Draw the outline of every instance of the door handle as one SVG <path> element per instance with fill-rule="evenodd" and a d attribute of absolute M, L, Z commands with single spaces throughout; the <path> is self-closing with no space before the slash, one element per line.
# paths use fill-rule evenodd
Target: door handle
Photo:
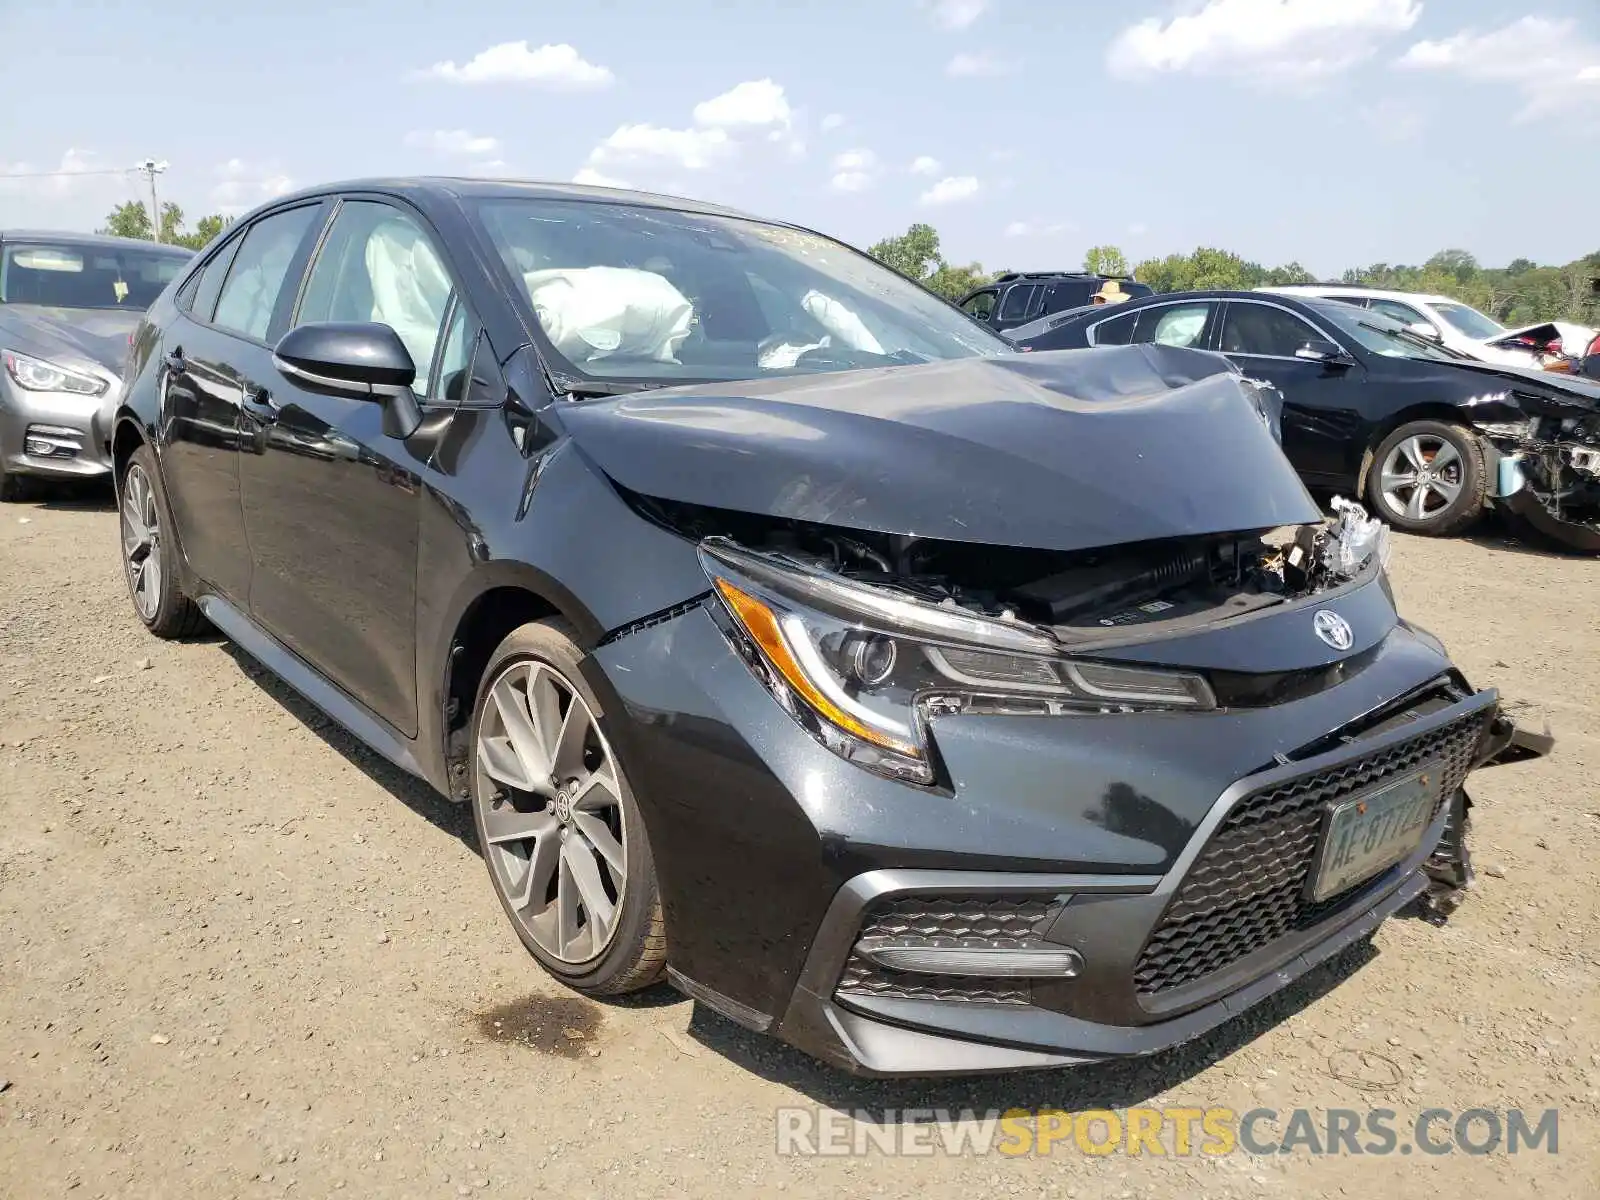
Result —
<path fill-rule="evenodd" d="M 249 386 L 243 390 L 241 408 L 259 424 L 272 424 L 277 421 L 279 414 L 279 406 L 273 401 L 265 390 L 258 387 Z"/>

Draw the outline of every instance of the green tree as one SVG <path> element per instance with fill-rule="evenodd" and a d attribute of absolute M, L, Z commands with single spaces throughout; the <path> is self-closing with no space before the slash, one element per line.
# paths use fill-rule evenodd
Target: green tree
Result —
<path fill-rule="evenodd" d="M 1090 274 L 1124 276 L 1130 273 L 1129 263 L 1124 253 L 1119 247 L 1112 245 L 1093 246 L 1085 253 L 1084 270 Z"/>
<path fill-rule="evenodd" d="M 992 280 L 993 276 L 975 262 L 964 265 L 948 263 L 941 252 L 939 235 L 933 227 L 924 223 L 917 223 L 910 226 L 905 234 L 880 241 L 868 249 L 870 255 L 899 273 L 950 300 L 957 300 L 972 290 Z"/>
<path fill-rule="evenodd" d="M 193 231 L 184 230 L 184 212 L 176 203 L 168 202 L 162 205 L 162 241 L 168 244 L 181 245 L 198 250 L 207 244 L 230 223 L 230 219 L 218 214 L 212 214 L 200 219 Z M 115 207 L 107 217 L 105 225 L 98 232 L 117 236 L 153 240 L 149 210 L 138 201 L 130 201 Z"/>

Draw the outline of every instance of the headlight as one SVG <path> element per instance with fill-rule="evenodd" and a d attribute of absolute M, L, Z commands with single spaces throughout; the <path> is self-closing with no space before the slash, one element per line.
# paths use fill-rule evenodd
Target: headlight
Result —
<path fill-rule="evenodd" d="M 99 378 L 67 369 L 50 362 L 5 349 L 2 353 L 6 371 L 19 386 L 27 390 L 65 392 L 87 395 L 97 395 L 106 390 L 107 383 Z"/>
<path fill-rule="evenodd" d="M 749 552 L 720 537 L 701 543 L 701 562 L 731 620 L 735 640 L 752 671 L 798 723 L 836 754 L 882 774 L 921 783 L 933 782 L 926 727 L 928 716 L 967 713 L 1032 715 L 1214 708 L 1215 700 L 1205 679 L 1193 674 L 1062 657 L 1053 638 L 1027 626 L 858 585 L 793 560 Z"/>

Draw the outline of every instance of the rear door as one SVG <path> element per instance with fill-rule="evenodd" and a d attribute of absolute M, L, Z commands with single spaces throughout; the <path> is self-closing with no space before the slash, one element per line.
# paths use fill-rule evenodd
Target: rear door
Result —
<path fill-rule="evenodd" d="M 167 330 L 162 349 L 162 413 L 166 437 L 161 466 L 186 562 L 207 587 L 243 607 L 247 602 L 252 564 L 244 533 L 239 461 L 242 409 L 259 386 L 249 363 L 253 341 L 264 336 L 284 281 L 318 221 L 321 205 L 315 202 L 267 214 L 226 240 L 178 297 L 179 315 Z"/>
<path fill-rule="evenodd" d="M 457 290 L 436 238 L 414 211 L 380 199 L 363 197 L 341 201 L 305 278 L 297 308 L 285 328 L 321 321 L 376 321 L 395 328 L 418 369 L 414 389 L 424 415 L 423 427 L 406 440 L 384 433 L 382 403 L 314 392 L 272 370 L 270 350 L 261 348 L 259 370 L 273 373 L 268 404 L 244 416 L 252 447 L 241 459 L 244 519 L 254 561 L 249 604 L 255 620 L 337 686 L 408 737 L 416 735 L 416 575 L 421 493 L 431 473 L 430 453 L 454 405 L 446 392 L 458 390 L 477 327 L 456 300 Z"/>
<path fill-rule="evenodd" d="M 1239 366 L 1245 375 L 1272 383 L 1283 393 L 1282 440 L 1285 454 L 1300 473 L 1310 482 L 1343 485 L 1355 477 L 1352 459 L 1363 426 L 1359 399 L 1365 373 L 1361 365 L 1336 366 L 1297 357 L 1295 352 L 1311 340 L 1341 344 L 1338 338 L 1287 308 L 1267 301 L 1228 300 L 1221 316 L 1218 348 Z"/>

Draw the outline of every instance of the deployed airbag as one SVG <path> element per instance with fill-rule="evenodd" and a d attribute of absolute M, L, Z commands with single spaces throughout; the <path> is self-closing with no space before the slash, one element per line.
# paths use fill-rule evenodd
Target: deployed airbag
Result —
<path fill-rule="evenodd" d="M 525 272 L 524 278 L 534 312 L 557 350 L 574 363 L 580 364 L 617 356 L 675 363 L 678 348 L 689 334 L 694 311 L 692 303 L 666 278 L 654 272 L 632 268 L 592 267 L 584 268 L 552 268 Z"/>

